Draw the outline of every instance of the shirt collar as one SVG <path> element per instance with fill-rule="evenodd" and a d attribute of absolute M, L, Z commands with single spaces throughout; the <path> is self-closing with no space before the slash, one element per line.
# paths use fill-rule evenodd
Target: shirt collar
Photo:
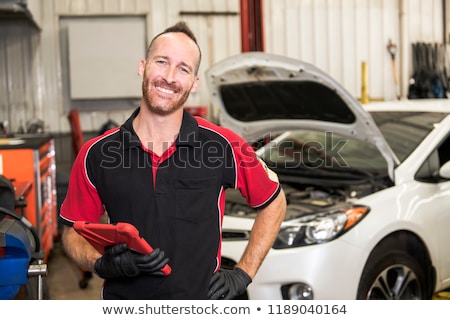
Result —
<path fill-rule="evenodd" d="M 198 124 L 195 118 L 187 111 L 183 109 L 183 118 L 181 127 L 179 135 L 176 142 L 177 146 L 186 145 L 194 147 L 196 142 L 199 141 L 198 137 L 199 133 L 199 129 Z"/>
<path fill-rule="evenodd" d="M 198 124 L 194 117 L 187 111 L 183 109 L 183 115 L 182 124 L 180 130 L 179 135 L 176 141 L 176 146 L 186 145 L 194 147 L 195 145 L 195 141 L 198 141 L 198 137 L 199 131 Z M 139 113 L 141 107 L 137 107 L 130 116 L 121 127 L 121 131 L 126 149 L 133 147 L 141 147 L 141 143 L 132 125 L 133 121 Z"/>

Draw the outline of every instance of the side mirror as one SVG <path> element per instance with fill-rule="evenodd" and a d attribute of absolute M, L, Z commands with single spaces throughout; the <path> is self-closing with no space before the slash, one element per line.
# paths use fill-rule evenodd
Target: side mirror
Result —
<path fill-rule="evenodd" d="M 444 178 L 449 179 L 450 179 L 450 161 L 447 161 L 439 170 L 439 175 Z"/>

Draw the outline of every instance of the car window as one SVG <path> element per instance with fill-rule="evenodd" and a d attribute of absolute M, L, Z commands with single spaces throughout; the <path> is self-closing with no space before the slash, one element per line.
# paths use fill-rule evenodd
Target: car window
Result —
<path fill-rule="evenodd" d="M 450 136 L 446 138 L 446 139 L 440 146 L 438 149 L 438 152 L 440 164 L 441 166 L 448 161 L 450 161 Z"/>
<path fill-rule="evenodd" d="M 440 122 L 448 114 L 435 112 L 371 112 L 372 117 L 395 154 L 399 159 L 401 161 L 405 160 L 422 141 L 434 128 L 435 124 Z"/>
<path fill-rule="evenodd" d="M 417 172 L 415 176 L 416 180 L 424 182 L 438 182 L 446 180 L 439 176 L 439 170 L 442 165 L 448 161 L 450 161 L 450 135 L 440 145 L 436 150 L 434 150 L 422 165 Z"/>

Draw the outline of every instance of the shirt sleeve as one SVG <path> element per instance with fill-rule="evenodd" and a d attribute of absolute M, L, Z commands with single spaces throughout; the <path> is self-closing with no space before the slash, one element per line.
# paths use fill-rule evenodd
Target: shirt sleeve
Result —
<path fill-rule="evenodd" d="M 63 224 L 70 225 L 75 221 L 99 222 L 105 210 L 96 188 L 87 174 L 86 164 L 89 159 L 89 152 L 92 142 L 87 142 L 80 150 L 74 162 L 71 172 L 66 196 L 60 208 L 60 220 Z"/>
<path fill-rule="evenodd" d="M 249 145 L 244 139 L 234 137 L 240 142 L 238 143 L 233 143 L 233 147 L 234 157 L 236 161 L 236 168 L 237 174 L 236 187 L 246 199 L 249 205 L 256 209 L 262 209 L 271 203 L 279 193 L 281 189 L 277 174 L 267 167 L 267 166 L 262 159 L 258 158 L 252 146 Z"/>

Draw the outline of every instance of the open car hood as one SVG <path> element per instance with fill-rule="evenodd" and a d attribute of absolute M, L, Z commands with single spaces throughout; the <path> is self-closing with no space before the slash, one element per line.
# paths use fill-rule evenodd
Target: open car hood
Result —
<path fill-rule="evenodd" d="M 334 132 L 346 136 L 358 139 L 376 145 L 386 160 L 390 177 L 393 181 L 393 171 L 395 164 L 399 162 L 387 143 L 370 115 L 356 99 L 334 79 L 316 67 L 308 63 L 287 57 L 260 52 L 250 52 L 232 56 L 219 62 L 206 71 L 207 80 L 212 106 L 212 113 L 216 122 L 223 126 L 231 129 L 250 142 L 255 142 L 266 136 L 294 129 L 307 129 Z"/>

